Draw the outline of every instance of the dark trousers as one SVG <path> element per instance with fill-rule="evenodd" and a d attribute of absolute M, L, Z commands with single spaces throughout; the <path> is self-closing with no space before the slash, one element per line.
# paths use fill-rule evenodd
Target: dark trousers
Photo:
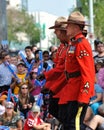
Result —
<path fill-rule="evenodd" d="M 8 85 L 3 85 L 5 86 L 0 86 L 0 93 L 4 92 L 5 91 L 9 91 L 7 90 L 11 87 Z"/>
<path fill-rule="evenodd" d="M 81 130 L 85 130 L 85 124 L 84 126 L 83 122 L 87 108 L 88 105 L 82 106 L 84 107 L 80 107 L 79 108 L 78 103 L 77 101 L 71 101 L 67 103 L 68 104 L 59 105 L 59 118 L 62 124 L 63 124 L 64 130 L 77 130 L 77 127 L 81 128 L 79 129 Z M 77 117 L 78 113 L 81 108 L 80 114 L 81 115 Z M 78 124 L 78 120 L 79 122 L 81 124 Z"/>
<path fill-rule="evenodd" d="M 49 113 L 57 119 L 58 119 L 59 106 L 58 103 L 59 99 L 57 98 L 53 98 L 51 95 L 49 103 Z"/>

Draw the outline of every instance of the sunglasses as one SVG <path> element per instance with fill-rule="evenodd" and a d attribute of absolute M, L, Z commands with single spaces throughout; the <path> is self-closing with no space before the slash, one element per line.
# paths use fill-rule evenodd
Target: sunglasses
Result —
<path fill-rule="evenodd" d="M 6 107 L 6 109 L 14 109 L 11 107 Z"/>
<path fill-rule="evenodd" d="M 21 88 L 22 89 L 29 89 L 27 88 L 23 88 L 25 87 Z"/>

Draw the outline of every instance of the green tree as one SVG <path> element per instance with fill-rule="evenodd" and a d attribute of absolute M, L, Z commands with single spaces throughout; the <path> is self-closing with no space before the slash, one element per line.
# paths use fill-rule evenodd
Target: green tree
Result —
<path fill-rule="evenodd" d="M 37 44 L 40 40 L 40 31 L 41 31 L 36 25 L 34 22 L 34 20 L 32 16 L 31 16 L 26 12 L 24 10 L 20 11 L 13 9 L 8 9 L 7 12 L 8 30 L 8 39 L 9 41 L 22 42 L 18 40 L 17 33 L 22 32 L 26 34 L 28 39 L 29 39 L 31 45 L 33 44 Z"/>
<path fill-rule="evenodd" d="M 94 15 L 94 28 L 95 36 L 100 38 L 100 39 L 104 40 L 104 15 L 103 17 L 104 9 L 104 0 L 93 0 L 93 4 L 94 10 L 93 9 Z M 81 4 L 81 10 L 83 14 L 89 17 L 89 1 L 87 0 L 80 0 Z M 79 10 L 79 8 L 76 8 L 76 10 Z"/>

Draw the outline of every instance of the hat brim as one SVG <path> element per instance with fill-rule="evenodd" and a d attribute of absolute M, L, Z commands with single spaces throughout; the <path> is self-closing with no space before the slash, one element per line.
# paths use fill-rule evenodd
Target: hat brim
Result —
<path fill-rule="evenodd" d="M 50 27 L 49 28 L 49 29 L 53 29 L 58 28 L 61 26 L 59 25 L 55 25 Z"/>
<path fill-rule="evenodd" d="M 57 29 L 62 30 L 66 30 L 66 28 L 61 27 L 57 26 L 53 26 L 48 29 Z"/>
<path fill-rule="evenodd" d="M 2 98 L 1 98 L 0 101 L 7 100 Z"/>
<path fill-rule="evenodd" d="M 91 25 L 89 24 L 84 23 L 86 22 L 77 21 L 71 20 L 66 21 L 68 22 L 62 22 L 63 24 L 67 24 L 71 23 L 80 25 L 89 26 Z"/>
<path fill-rule="evenodd" d="M 26 67 L 26 65 L 22 63 L 18 63 L 20 64 L 17 64 L 17 66 L 21 65 L 25 67 Z"/>

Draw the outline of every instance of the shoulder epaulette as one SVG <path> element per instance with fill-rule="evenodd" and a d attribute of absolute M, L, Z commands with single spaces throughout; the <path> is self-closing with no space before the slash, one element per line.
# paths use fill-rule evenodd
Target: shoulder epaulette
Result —
<path fill-rule="evenodd" d="M 82 38 L 78 38 L 78 39 L 72 41 L 72 43 L 76 43 L 74 44 L 79 43 L 82 41 Z"/>

